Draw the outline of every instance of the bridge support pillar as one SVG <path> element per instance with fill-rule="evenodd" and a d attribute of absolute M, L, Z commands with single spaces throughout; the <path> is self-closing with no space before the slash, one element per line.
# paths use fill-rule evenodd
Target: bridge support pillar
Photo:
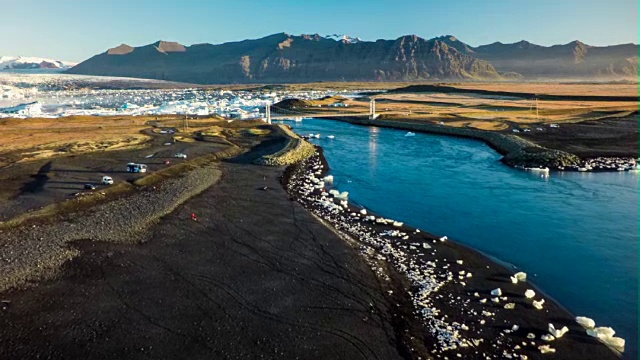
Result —
<path fill-rule="evenodd" d="M 371 99 L 370 104 L 370 112 L 369 116 L 372 120 L 377 118 L 377 116 L 375 112 L 375 99 Z"/>
<path fill-rule="evenodd" d="M 271 116 L 270 105 L 267 105 L 265 110 L 266 120 L 267 124 L 271 124 Z"/>

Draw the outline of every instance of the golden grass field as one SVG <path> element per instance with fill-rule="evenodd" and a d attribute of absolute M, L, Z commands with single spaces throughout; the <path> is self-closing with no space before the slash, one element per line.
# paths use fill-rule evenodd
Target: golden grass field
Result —
<path fill-rule="evenodd" d="M 21 162 L 64 155 L 100 151 L 129 149 L 142 146 L 151 138 L 142 131 L 151 127 L 150 121 L 162 127 L 176 127 L 179 131 L 174 137 L 176 141 L 190 142 L 194 141 L 190 136 L 193 132 L 204 131 L 214 126 L 212 133 L 220 131 L 215 128 L 215 124 L 220 123 L 220 118 L 198 119 L 189 119 L 189 129 L 183 129 L 184 119 L 180 116 L 117 116 L 109 117 L 87 116 L 76 116 L 63 118 L 0 119 L 0 130 L 2 137 L 0 144 L 0 168 L 10 162 Z M 10 159 L 3 155 L 12 154 Z"/>
<path fill-rule="evenodd" d="M 535 99 L 520 99 L 459 93 L 389 93 L 383 92 L 372 96 L 377 100 L 376 112 L 386 119 L 424 121 L 456 127 L 469 127 L 486 130 L 503 131 L 515 126 L 527 127 L 539 124 L 575 122 L 627 116 L 638 110 L 638 101 L 615 101 L 537 100 L 537 112 Z M 142 132 L 151 127 L 150 122 L 156 122 L 158 126 L 182 129 L 184 119 L 180 116 L 123 116 L 105 117 L 77 116 L 57 119 L 0 119 L 0 130 L 2 134 L 0 145 L 0 166 L 6 165 L 8 160 L 3 154 L 14 153 L 12 161 L 16 161 L 15 154 L 19 152 L 22 161 L 75 153 L 121 149 L 141 146 L 150 138 Z M 450 83 L 442 85 L 471 89 L 562 95 L 638 96 L 638 87 L 634 84 L 484 83 Z M 309 108 L 304 110 L 329 114 L 345 112 L 366 114 L 369 110 L 369 98 L 346 99 L 339 97 L 307 102 Z M 317 89 L 390 89 L 406 86 L 410 83 L 329 82 L 321 83 L 273 85 L 278 88 L 292 90 Z M 195 131 L 201 131 L 206 135 L 209 127 L 211 134 L 219 133 L 221 128 L 214 128 L 221 120 L 220 118 L 189 120 L 190 129 L 176 134 L 173 139 L 184 142 L 194 141 L 189 135 Z M 349 104 L 348 108 L 328 107 L 339 100 Z M 225 87 L 228 88 L 252 88 L 247 85 Z"/>
<path fill-rule="evenodd" d="M 477 89 L 493 91 L 517 92 L 552 95 L 605 96 L 638 96 L 638 84 L 624 83 L 617 84 L 611 83 L 594 83 L 590 84 L 584 83 L 568 83 L 564 84 L 560 83 L 452 83 L 447 85 L 463 89 Z"/>
<path fill-rule="evenodd" d="M 377 94 L 370 97 L 376 98 L 376 113 L 386 119 L 397 120 L 419 120 L 456 127 L 469 127 L 486 130 L 498 131 L 505 130 L 512 126 L 526 128 L 534 124 L 543 124 L 576 122 L 628 116 L 638 110 L 638 101 L 616 101 L 615 99 L 603 101 L 565 100 L 541 100 L 500 96 L 494 96 L 460 93 L 448 93 L 394 92 Z M 622 84 L 531 84 L 493 83 L 487 84 L 466 83 L 445 85 L 468 89 L 474 89 L 555 95 L 628 96 L 638 96 L 638 85 Z M 337 113 L 343 112 L 367 114 L 369 110 L 369 98 L 347 100 L 332 98 L 308 102 L 310 112 Z M 337 108 L 326 106 L 334 102 L 345 102 L 349 108 Z"/>

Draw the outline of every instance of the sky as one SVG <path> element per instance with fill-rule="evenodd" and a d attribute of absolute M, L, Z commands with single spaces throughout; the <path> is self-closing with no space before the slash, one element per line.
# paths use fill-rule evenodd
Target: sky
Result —
<path fill-rule="evenodd" d="M 295 34 L 346 34 L 366 40 L 393 39 L 410 33 L 426 38 L 450 34 L 473 46 L 483 45 L 497 41 L 507 43 L 525 40 L 542 45 L 564 44 L 576 40 L 592 45 L 610 45 L 624 43 L 638 43 L 638 0 L 253 0 L 55 0 L 0 0 L 0 55 L 23 56 L 37 56 L 78 62 L 123 43 L 135 46 L 147 45 L 158 40 L 177 41 L 185 45 L 200 43 L 219 43 L 258 38 L 280 32 Z"/>

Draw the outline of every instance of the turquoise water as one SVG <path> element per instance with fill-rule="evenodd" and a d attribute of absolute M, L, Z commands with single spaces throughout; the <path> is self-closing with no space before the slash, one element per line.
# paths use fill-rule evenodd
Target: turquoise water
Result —
<path fill-rule="evenodd" d="M 638 311 L 638 175 L 633 173 L 551 173 L 548 178 L 507 167 L 499 162 L 500 155 L 479 141 L 417 133 L 412 137 L 405 137 L 406 131 L 358 126 L 336 121 L 311 119 L 298 123 L 288 122 L 299 134 L 320 133 L 322 138 L 312 140 L 323 147 L 337 187 L 342 191 L 349 191 L 352 201 L 380 214 L 439 235 L 444 235 L 518 267 L 529 274 L 532 281 L 573 313 L 593 318 L 598 326 L 611 326 L 627 343 L 625 358 L 637 359 Z M 326 135 L 335 135 L 335 139 L 328 139 Z"/>

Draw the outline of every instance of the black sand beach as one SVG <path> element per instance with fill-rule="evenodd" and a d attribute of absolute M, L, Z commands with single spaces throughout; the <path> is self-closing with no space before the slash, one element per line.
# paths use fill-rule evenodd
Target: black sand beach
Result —
<path fill-rule="evenodd" d="M 252 152 L 220 164 L 221 178 L 218 183 L 186 202 L 149 229 L 142 244 L 116 244 L 86 241 L 72 243 L 81 254 L 66 263 L 56 279 L 40 282 L 26 289 L 0 293 L 4 309 L 0 311 L 0 359 L 69 359 L 208 358 L 365 359 L 526 358 L 615 360 L 618 356 L 588 335 L 567 312 L 546 296 L 536 295 L 535 300 L 545 298 L 544 310 L 535 310 L 523 294 L 528 284 L 512 284 L 508 278 L 514 272 L 463 246 L 402 225 L 373 225 L 354 218 L 344 222 L 345 213 L 329 214 L 300 193 L 296 182 L 313 172 L 327 172 L 320 154 L 290 169 L 252 165 L 259 156 L 279 150 L 283 143 L 272 139 L 252 148 Z M 427 313 L 416 300 L 420 275 L 409 271 L 426 261 L 432 261 L 434 278 L 445 279 L 422 300 L 438 313 Z M 405 232 L 410 238 L 386 236 L 392 248 L 380 249 L 367 240 L 385 231 Z M 567 335 L 548 344 L 539 338 L 547 332 L 548 323 L 569 328 Z M 491 301 L 490 290 L 500 287 L 506 299 L 497 304 Z M 540 354 L 539 345 L 550 345 L 556 353 Z M 459 334 L 463 342 L 451 341 L 450 334 Z M 515 303 L 515 310 L 503 309 L 506 303 Z M 459 271 L 466 271 L 463 280 L 458 280 Z M 520 329 L 510 331 L 516 323 Z"/>
<path fill-rule="evenodd" d="M 223 163 L 220 183 L 186 203 L 152 229 L 146 243 L 138 245 L 120 245 L 86 242 L 76 244 L 83 254 L 66 264 L 59 279 L 43 283 L 26 290 L 2 294 L 1 299 L 10 301 L 8 308 L 0 312 L 0 359 L 54 359 L 199 358 L 402 359 L 402 347 L 398 342 L 391 322 L 388 303 L 373 273 L 351 247 L 286 195 L 278 181 L 283 169 L 253 165 L 245 163 Z M 197 221 L 191 219 L 191 213 L 196 213 Z"/>

